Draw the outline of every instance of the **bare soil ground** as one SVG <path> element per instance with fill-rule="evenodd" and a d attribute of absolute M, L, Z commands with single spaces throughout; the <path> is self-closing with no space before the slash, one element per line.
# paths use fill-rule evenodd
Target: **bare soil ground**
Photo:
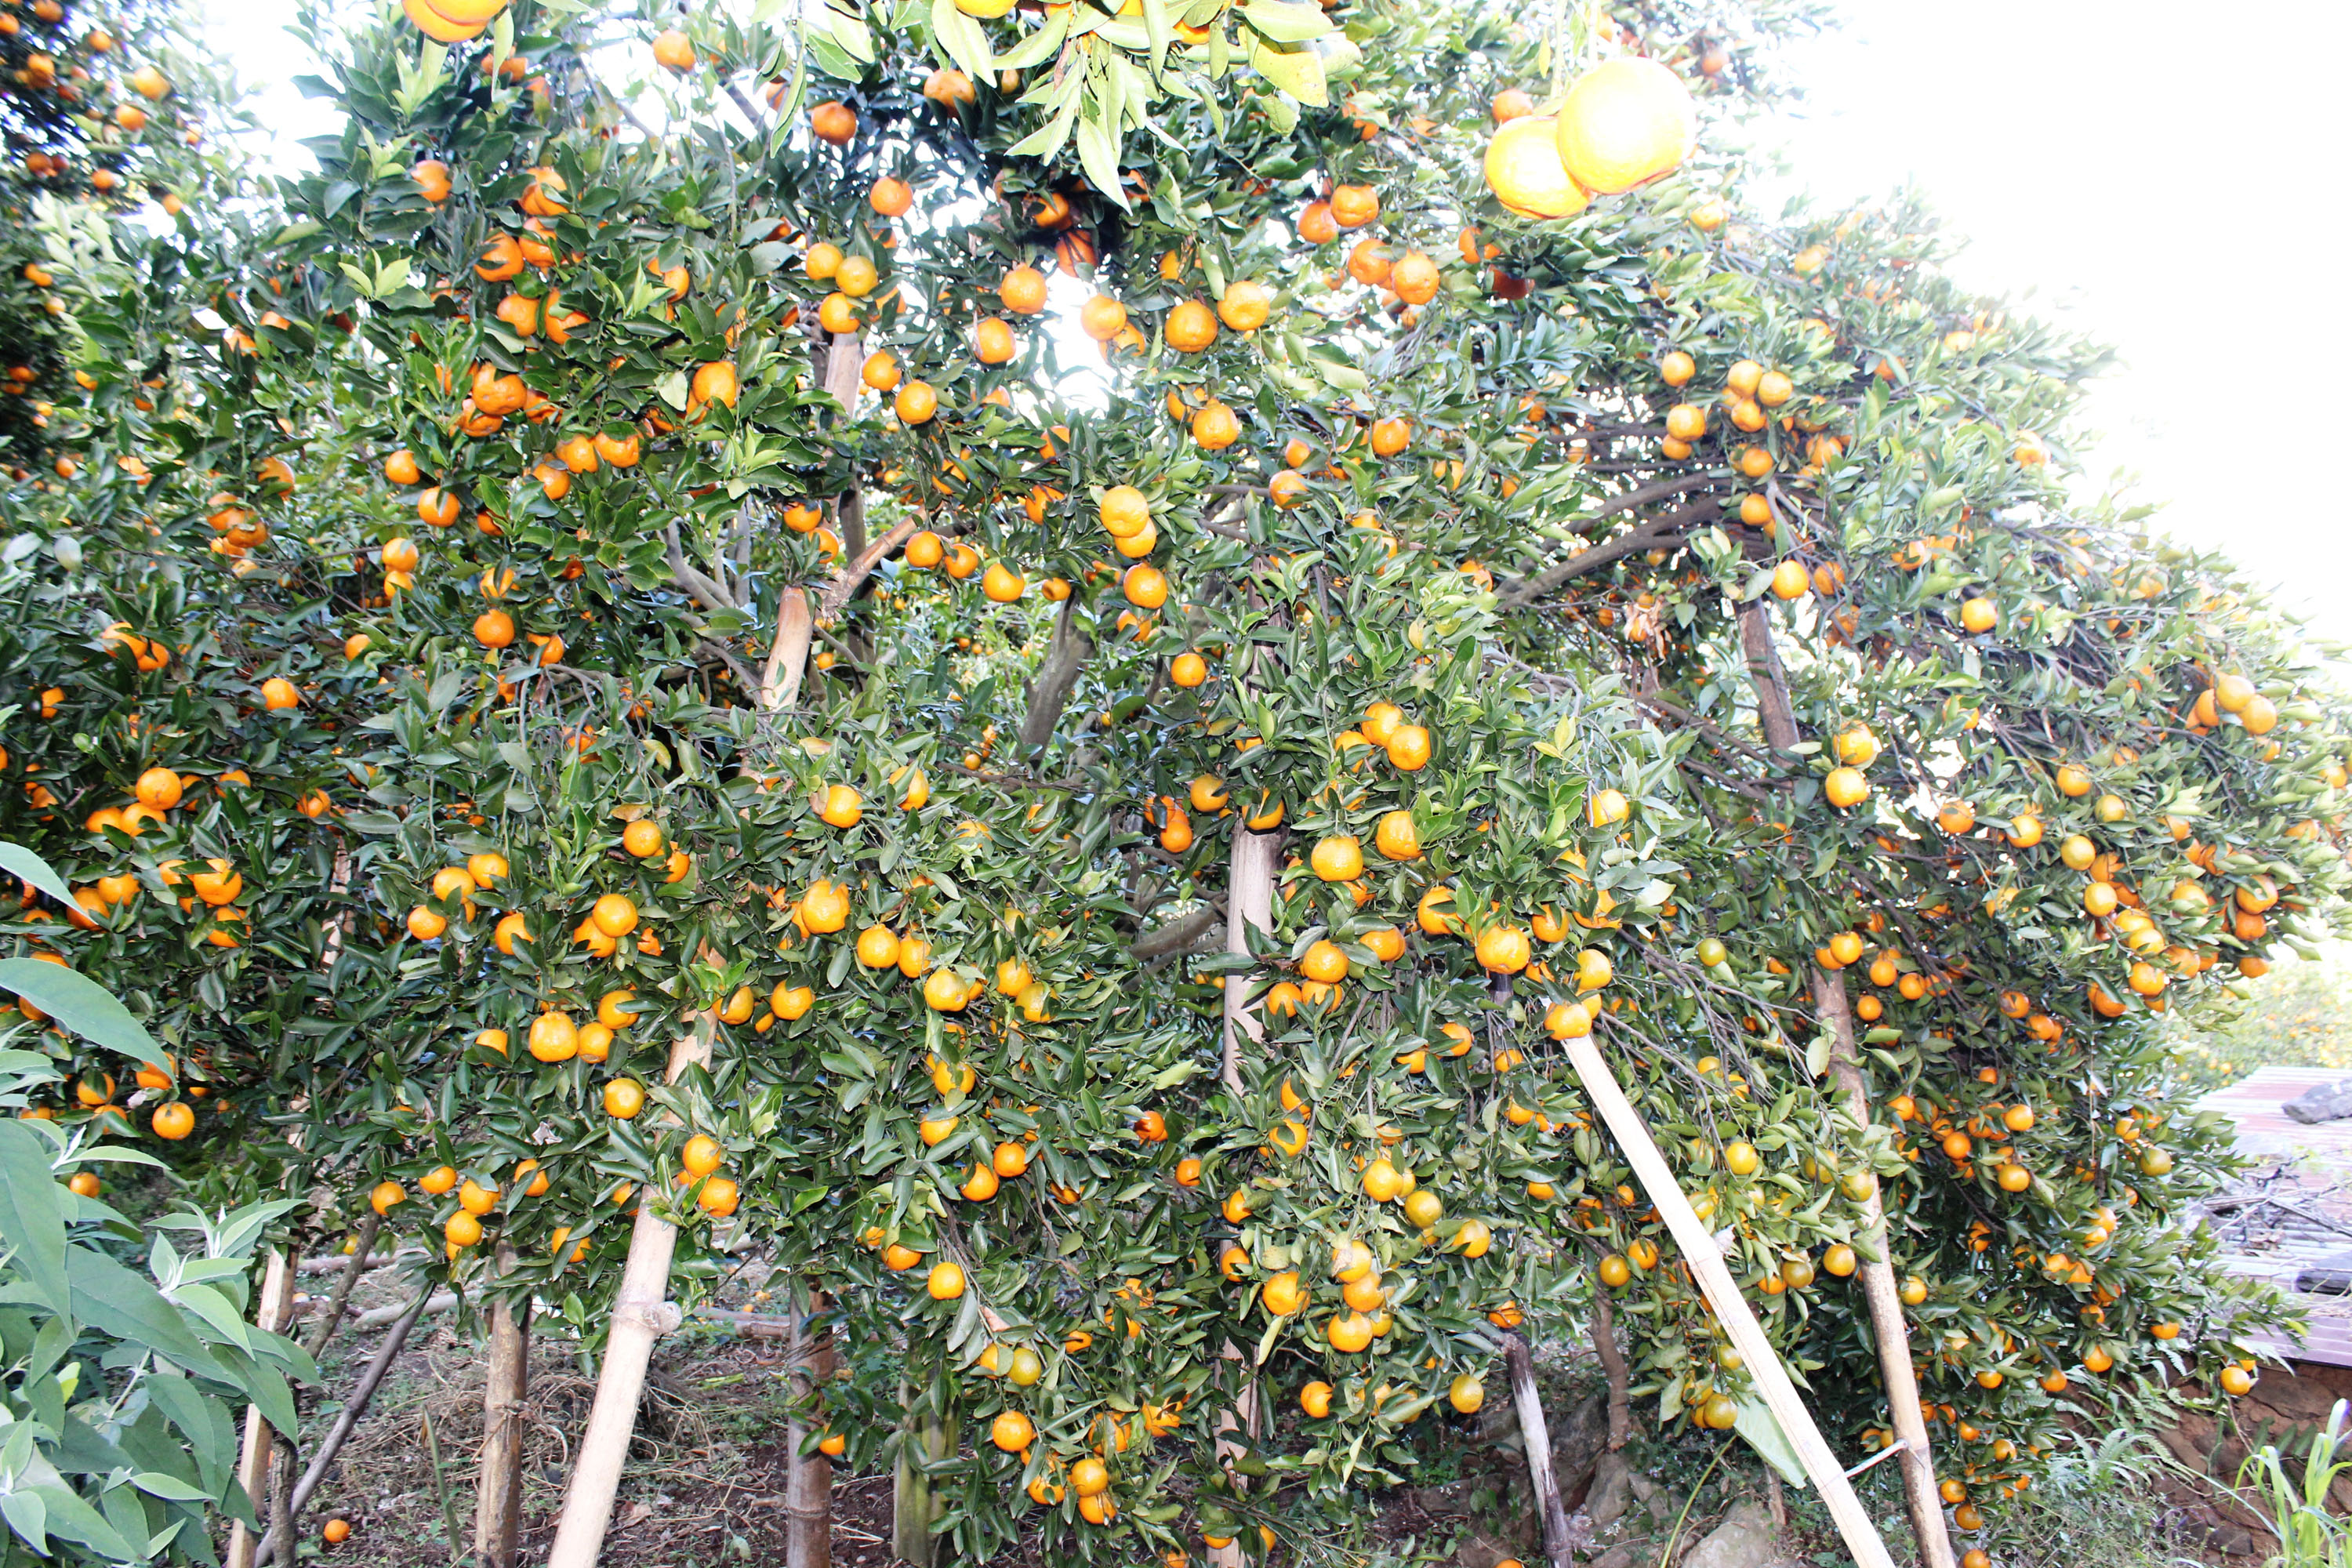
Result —
<path fill-rule="evenodd" d="M 694 1321 L 657 1353 L 604 1560 L 616 1568 L 715 1568 L 732 1563 L 781 1564 L 784 1542 L 786 1367 L 782 1346 Z M 305 1552 L 352 1568 L 445 1568 L 470 1553 L 476 1457 L 482 1433 L 479 1346 L 447 1315 L 425 1320 L 310 1511 Z M 2187 1471 L 2231 1476 L 2248 1442 L 2289 1437 L 2323 1421 L 2334 1398 L 2352 1394 L 2352 1371 L 2311 1367 L 2300 1377 L 2273 1369 L 2239 1409 L 2235 1431 L 2196 1419 L 2162 1439 L 2176 1463 L 2112 1510 L 2113 1556 L 2078 1535 L 2053 1554 L 2001 1552 L 2008 1568 L 2117 1568 L 2133 1563 L 2246 1565 L 2270 1544 L 2256 1517 Z M 1370 1546 L 1391 1563 L 1412 1561 L 1487 1568 L 1507 1556 L 1538 1557 L 1523 1462 L 1491 1420 L 1483 1433 L 1465 1423 L 1429 1432 L 1415 1483 L 1386 1493 L 1350 1555 Z M 1775 1491 L 1737 1444 L 1715 1465 L 1710 1445 L 1639 1437 L 1625 1456 L 1633 1490 L 1617 1515 L 1595 1524 L 1590 1472 L 1569 1478 L 1569 1502 L 1589 1536 L 1577 1560 L 1599 1568 L 1647 1568 L 1685 1556 L 1735 1504 Z M 594 1386 L 566 1338 L 534 1336 L 525 1461 L 524 1563 L 545 1561 L 576 1436 L 584 1425 Z M 850 1568 L 890 1565 L 891 1477 L 837 1473 L 833 1499 L 835 1562 Z M 1830 1568 L 1848 1561 L 1811 1494 L 1785 1494 L 1775 1563 Z M 1593 1408 L 1596 1380 L 1588 1357 L 1573 1352 L 1549 1360 L 1542 1374 L 1556 1431 Z M 378 1336 L 347 1332 L 327 1357 L 326 1387 L 345 1389 Z M 395 1301 L 395 1275 L 384 1270 L 360 1282 L 353 1310 Z M 1869 1488 L 1864 1494 L 1895 1542 L 1903 1540 L 1899 1502 Z M 338 1515 L 354 1527 L 341 1547 L 322 1548 L 317 1530 Z M 1043 1568 L 1026 1542 L 997 1559 L 1003 1568 Z M 323 1296 L 332 1277 L 305 1282 Z"/>

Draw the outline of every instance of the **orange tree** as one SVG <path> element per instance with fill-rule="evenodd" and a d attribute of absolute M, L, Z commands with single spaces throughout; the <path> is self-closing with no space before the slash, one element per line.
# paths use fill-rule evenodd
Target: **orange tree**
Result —
<path fill-rule="evenodd" d="M 121 1082 L 101 1052 L 68 1056 L 71 1084 L 50 1108 L 67 1120 L 160 1135 L 181 1146 L 174 1163 L 220 1197 L 247 1193 L 283 1138 L 252 1133 L 286 1103 L 259 1086 L 279 1082 L 288 1030 L 320 1028 L 320 994 L 351 922 L 331 804 L 352 782 L 334 758 L 345 700 L 374 678 L 303 617 L 334 570 L 317 551 L 318 497 L 295 490 L 291 438 L 267 408 L 296 397 L 261 389 L 307 357 L 280 355 L 299 340 L 277 303 L 284 285 L 223 258 L 259 247 L 238 186 L 217 162 L 167 157 L 152 137 L 179 147 L 214 100 L 201 67 L 133 49 L 158 42 L 162 23 L 143 22 L 100 52 L 116 80 L 79 79 L 84 108 L 149 106 L 90 145 L 172 181 L 176 221 L 160 227 L 119 208 L 121 185 L 47 200 L 11 237 L 39 255 L 56 402 L 41 432 L 42 465 L 0 493 L 9 541 L 0 583 L 10 610 L 0 649 L 7 687 L 0 825 L 71 879 L 76 902 L 61 908 L 28 885 L 10 924 L 15 942 L 61 952 L 118 990 L 175 1058 Z M 270 546 L 273 529 L 291 531 L 300 547 Z M 106 17 L 79 19 L 106 39 Z M 25 27 L 66 25 L 27 14 Z"/>
<path fill-rule="evenodd" d="M 2147 1014 L 2331 914 L 2342 748 L 2331 697 L 2218 564 L 2174 557 L 2060 487 L 2066 409 L 2088 353 L 1941 281 L 1927 221 L 1903 209 L 1775 227 L 1737 214 L 1738 173 L 1696 127 L 1762 95 L 1795 9 L 1728 26 L 1698 7 L 1614 7 L 1533 39 L 1478 9 L 1268 4 L 826 13 L 799 29 L 696 16 L 655 38 L 592 17 L 419 2 L 404 23 L 320 41 L 350 121 L 258 276 L 225 274 L 211 309 L 255 339 L 202 357 L 205 417 L 123 427 L 175 443 L 177 512 L 125 490 L 128 550 L 176 549 L 189 625 L 220 628 L 152 679 L 203 715 L 207 752 L 268 782 L 169 821 L 202 852 L 266 846 L 285 910 L 226 962 L 195 924 L 114 914 L 97 966 L 178 963 L 151 1006 L 182 1005 L 220 963 L 278 964 L 256 1096 L 344 1200 L 434 1238 L 450 1277 L 542 1302 L 640 1371 L 658 1299 L 619 1298 L 625 1258 L 688 1290 L 753 1252 L 906 1351 L 811 1393 L 807 1443 L 900 1462 L 902 1549 L 941 1535 L 975 1558 L 1029 1527 L 1073 1560 L 1293 1538 L 1397 1474 L 1416 1419 L 1476 1408 L 1500 1335 L 1581 1316 L 1597 1279 L 1662 1418 L 1761 1431 L 1746 1381 L 1559 1047 L 1594 1034 L 1748 1279 L 1768 1329 L 1849 1443 L 1891 1426 L 1857 1280 L 1899 1291 L 1960 1528 L 2062 1441 L 2062 1400 L 2155 1398 L 2188 1370 L 2234 1384 L 2241 1328 L 2272 1310 L 2213 1284 L 2168 1226 L 2221 1154 L 2179 1111 Z M 557 1559 L 584 1561 L 602 1529 L 591 1434 Z M 238 704 L 269 673 L 297 682 L 300 716 Z"/>
<path fill-rule="evenodd" d="M 70 374 L 70 336 L 58 330 L 68 302 L 54 289 L 61 261 L 47 238 L 59 205 L 176 219 L 217 177 L 217 165 L 201 151 L 205 134 L 224 130 L 225 102 L 182 30 L 177 6 L 143 0 L 121 5 L 65 6 L 60 0 L 33 0 L 0 18 L 0 206 L 8 219 L 0 311 L 0 439 L 18 479 L 34 461 L 53 465 L 51 414 Z"/>

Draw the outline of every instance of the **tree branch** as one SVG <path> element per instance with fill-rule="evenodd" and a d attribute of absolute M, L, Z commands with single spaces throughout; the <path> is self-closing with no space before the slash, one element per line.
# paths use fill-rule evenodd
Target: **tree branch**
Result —
<path fill-rule="evenodd" d="M 688 561 L 683 552 L 675 521 L 664 524 L 667 561 L 675 584 L 712 612 L 738 609 L 733 595 Z"/>
<path fill-rule="evenodd" d="M 881 561 L 903 545 L 921 526 L 924 520 L 915 513 L 898 522 L 887 534 L 854 555 L 824 591 L 817 610 L 817 620 L 827 623 L 839 615 L 851 598 Z"/>
<path fill-rule="evenodd" d="M 1063 600 L 1047 653 L 1030 686 L 1028 704 L 1017 732 L 1021 747 L 1033 752 L 1051 740 L 1085 664 L 1094 649 L 1090 641 L 1076 626 L 1075 616 L 1080 599 L 1075 592 Z"/>
<path fill-rule="evenodd" d="M 1206 935 L 1224 916 L 1224 908 L 1221 901 L 1210 901 L 1138 937 L 1129 948 L 1132 956 L 1142 962 L 1179 952 Z"/>
<path fill-rule="evenodd" d="M 708 656 L 724 664 L 744 691 L 756 697 L 762 689 L 762 678 L 731 650 L 718 641 L 705 637 L 696 644 L 692 653 L 698 657 Z"/>
<path fill-rule="evenodd" d="M 1722 515 L 1721 503 L 1709 498 L 1681 508 L 1643 523 L 1609 542 L 1584 550 L 1532 576 L 1512 583 L 1497 592 L 1498 605 L 1505 610 L 1522 608 L 1575 579 L 1589 574 L 1627 556 L 1650 549 L 1692 528 L 1715 521 Z"/>

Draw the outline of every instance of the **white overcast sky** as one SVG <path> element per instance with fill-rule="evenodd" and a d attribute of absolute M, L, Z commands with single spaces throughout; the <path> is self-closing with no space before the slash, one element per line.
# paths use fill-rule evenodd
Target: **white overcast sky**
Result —
<path fill-rule="evenodd" d="M 2252 14 L 2163 0 L 1845 0 L 1845 26 L 1797 47 L 1793 60 L 1808 101 L 1767 133 L 1788 149 L 1795 180 L 1825 201 L 1868 199 L 1914 181 L 1969 241 L 1957 269 L 1969 286 L 2019 296 L 2117 348 L 2123 365 L 2099 385 L 2090 405 L 2095 467 L 2133 477 L 2137 499 L 2168 503 L 2158 525 L 2189 543 L 2226 549 L 2327 637 L 2352 642 L 2352 493 L 2328 458 L 2342 448 L 2339 378 L 2352 366 L 2352 317 L 2333 304 L 2335 275 L 2352 238 L 2352 208 L 2329 170 L 2338 137 L 2339 63 L 2352 57 L 2352 2 L 2276 0 Z M 292 0 L 204 0 L 215 45 L 260 92 L 263 121 L 281 135 L 316 134 L 325 119 L 284 84 L 306 61 L 284 29 Z"/>

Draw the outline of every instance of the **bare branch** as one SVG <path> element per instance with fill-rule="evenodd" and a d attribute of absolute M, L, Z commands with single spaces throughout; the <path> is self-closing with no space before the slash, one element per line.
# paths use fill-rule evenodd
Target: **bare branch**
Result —
<path fill-rule="evenodd" d="M 674 583 L 712 612 L 738 609 L 733 595 L 701 572 L 687 560 L 681 546 L 676 521 L 665 522 L 665 540 L 667 561 Z"/>
<path fill-rule="evenodd" d="M 1137 960 L 1146 961 L 1182 952 L 1207 934 L 1225 917 L 1223 903 L 1214 901 L 1203 904 L 1138 937 L 1129 950 Z"/>
<path fill-rule="evenodd" d="M 1028 705 L 1018 731 L 1018 742 L 1026 751 L 1040 748 L 1051 740 L 1093 646 L 1075 622 L 1079 598 L 1075 593 L 1063 601 L 1047 652 L 1030 688 Z"/>
<path fill-rule="evenodd" d="M 817 611 L 817 620 L 827 623 L 836 616 L 881 561 L 903 545 L 922 525 L 923 520 L 918 513 L 902 520 L 890 531 L 852 557 L 822 594 Z"/>
<path fill-rule="evenodd" d="M 755 132 L 763 129 L 765 123 L 764 119 L 751 101 L 745 96 L 738 86 L 730 80 L 724 84 L 726 91 Z"/>
<path fill-rule="evenodd" d="M 1719 501 L 1706 499 L 1644 522 L 1619 537 L 1580 552 L 1532 576 L 1516 582 L 1497 591 L 1498 603 L 1504 610 L 1522 608 L 1575 579 L 1591 574 L 1621 559 L 1663 544 L 1692 528 L 1715 521 L 1723 514 Z"/>
<path fill-rule="evenodd" d="M 705 637 L 698 642 L 692 651 L 695 657 L 712 658 L 723 664 L 745 692 L 756 695 L 761 689 L 761 677 L 730 649 L 712 638 Z"/>

